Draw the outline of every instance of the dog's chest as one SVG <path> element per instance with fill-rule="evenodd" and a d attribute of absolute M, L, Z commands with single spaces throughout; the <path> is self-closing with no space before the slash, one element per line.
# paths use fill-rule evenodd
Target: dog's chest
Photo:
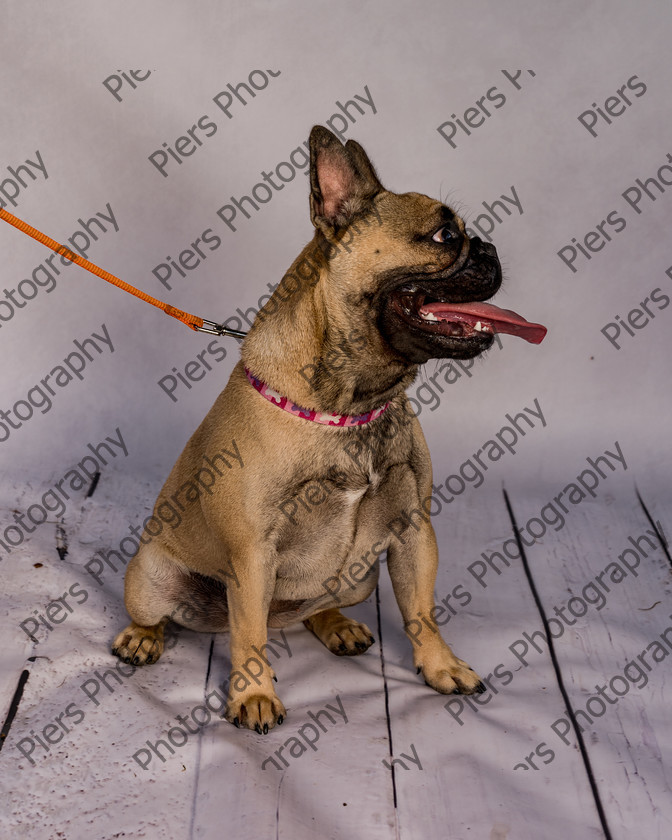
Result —
<path fill-rule="evenodd" d="M 352 557 L 364 554 L 377 542 L 389 535 L 387 524 L 398 514 L 403 496 L 398 480 L 398 467 L 394 476 L 377 470 L 360 470 L 346 477 L 321 476 L 302 483 L 278 507 L 275 548 L 278 560 L 277 576 L 286 597 L 314 597 L 324 593 L 322 582 L 338 572 Z"/>
<path fill-rule="evenodd" d="M 276 526 L 284 541 L 300 539 L 300 532 L 307 531 L 313 533 L 317 522 L 322 527 L 332 522 L 341 526 L 353 518 L 365 497 L 372 499 L 379 493 L 383 477 L 379 471 L 360 469 L 349 473 L 335 469 L 328 470 L 322 474 L 292 482 L 284 492 L 284 497 L 276 506 Z"/>

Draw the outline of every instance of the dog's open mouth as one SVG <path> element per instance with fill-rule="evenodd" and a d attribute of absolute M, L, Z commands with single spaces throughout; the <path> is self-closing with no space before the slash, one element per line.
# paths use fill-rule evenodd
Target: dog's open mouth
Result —
<path fill-rule="evenodd" d="M 543 325 L 529 322 L 515 312 L 482 302 L 454 303 L 437 300 L 421 291 L 399 290 L 392 295 L 393 306 L 401 317 L 418 328 L 452 338 L 461 339 L 473 338 L 479 334 L 492 335 L 496 333 L 504 333 L 520 337 L 529 342 L 539 344 L 545 336 L 547 331 Z"/>

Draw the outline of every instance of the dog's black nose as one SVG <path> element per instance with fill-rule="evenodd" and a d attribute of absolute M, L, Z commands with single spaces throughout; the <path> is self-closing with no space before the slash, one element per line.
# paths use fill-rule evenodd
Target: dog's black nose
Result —
<path fill-rule="evenodd" d="M 481 252 L 491 256 L 496 256 L 496 247 L 491 243 L 485 243 L 478 237 L 472 237 L 470 240 L 470 251 Z"/>

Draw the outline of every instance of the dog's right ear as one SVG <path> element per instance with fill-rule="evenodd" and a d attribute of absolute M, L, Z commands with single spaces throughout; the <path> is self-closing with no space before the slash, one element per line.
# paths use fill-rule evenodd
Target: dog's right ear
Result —
<path fill-rule="evenodd" d="M 365 210 L 375 195 L 384 189 L 364 149 L 353 140 L 348 140 L 344 146 L 334 134 L 322 126 L 314 126 L 310 135 L 310 171 L 311 191 L 310 198 L 311 220 L 314 226 L 328 235 L 351 220 L 356 214 Z"/>

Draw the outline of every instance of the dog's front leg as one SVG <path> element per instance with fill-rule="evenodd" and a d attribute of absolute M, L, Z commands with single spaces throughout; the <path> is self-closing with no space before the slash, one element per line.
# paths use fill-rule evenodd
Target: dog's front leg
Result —
<path fill-rule="evenodd" d="M 426 683 L 440 693 L 480 693 L 486 690 L 478 675 L 463 661 L 457 658 L 442 637 L 435 621 L 436 611 L 434 600 L 434 591 L 438 562 L 438 552 L 435 534 L 431 522 L 420 520 L 417 516 L 413 526 L 408 526 L 388 547 L 388 567 L 396 599 L 403 617 L 405 630 L 413 645 L 415 666 L 423 675 Z"/>
<path fill-rule="evenodd" d="M 263 567 L 263 562 L 258 558 L 248 557 L 243 570 L 237 573 L 236 584 L 227 585 L 227 593 L 230 633 L 231 672 L 225 718 L 238 727 L 242 726 L 265 734 L 277 724 L 281 724 L 286 715 L 286 710 L 276 694 L 273 685 L 274 673 L 265 654 L 266 649 L 268 613 L 274 590 L 275 573 Z"/>

